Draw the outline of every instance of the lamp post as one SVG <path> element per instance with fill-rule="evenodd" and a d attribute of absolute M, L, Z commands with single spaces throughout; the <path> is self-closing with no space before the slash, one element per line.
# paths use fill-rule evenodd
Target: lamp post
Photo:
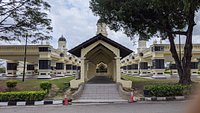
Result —
<path fill-rule="evenodd" d="M 26 68 L 26 61 L 27 57 L 26 59 L 27 53 L 27 40 L 28 34 L 26 34 L 25 37 L 25 43 L 24 50 L 25 48 L 24 55 L 24 61 L 23 74 L 23 78 L 22 80 L 24 83 L 25 75 L 26 70 L 25 72 Z"/>

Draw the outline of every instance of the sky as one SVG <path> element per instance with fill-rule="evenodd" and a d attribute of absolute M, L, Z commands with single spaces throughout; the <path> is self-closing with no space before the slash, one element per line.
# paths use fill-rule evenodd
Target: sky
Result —
<path fill-rule="evenodd" d="M 51 45 L 55 48 L 57 48 L 57 41 L 61 36 L 62 35 L 66 38 L 67 42 L 67 46 L 68 50 L 71 49 L 77 45 L 91 38 L 96 35 L 96 24 L 98 19 L 92 12 L 89 8 L 89 1 L 91 0 L 48 0 L 51 6 L 51 10 L 49 13 L 49 18 L 53 19 L 52 20 L 53 33 L 52 31 L 52 33 L 53 39 L 49 41 Z M 131 39 L 121 32 L 116 32 L 112 31 L 107 28 L 109 38 L 119 43 L 132 50 L 136 50 L 138 37 L 137 36 L 135 40 L 129 40 Z M 195 27 L 194 32 L 194 36 L 193 42 L 196 43 L 200 43 L 200 13 L 198 13 L 195 19 L 197 24 Z M 16 42 L 4 43 L 6 42 L 0 42 L 0 44 L 23 44 L 24 42 L 20 43 Z M 159 39 L 155 38 L 152 38 L 147 44 L 148 46 L 152 44 L 155 39 L 157 39 L 159 43 Z M 167 40 L 163 42 L 165 43 L 169 43 Z M 183 44 L 184 40 L 182 40 Z M 177 37 L 176 40 L 178 39 Z"/>

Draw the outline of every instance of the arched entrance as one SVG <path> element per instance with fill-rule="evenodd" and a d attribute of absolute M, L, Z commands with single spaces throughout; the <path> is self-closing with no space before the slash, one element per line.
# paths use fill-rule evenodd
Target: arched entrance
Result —
<path fill-rule="evenodd" d="M 107 73 L 108 68 L 107 70 L 108 67 L 107 64 L 103 63 L 105 62 L 99 62 L 101 63 L 97 64 L 96 69 L 96 73 L 100 75 L 106 75 Z"/>
<path fill-rule="evenodd" d="M 92 82 L 96 83 L 94 82 L 101 83 L 99 82 L 106 83 L 113 81 L 116 81 L 116 77 L 114 76 L 115 72 L 114 71 L 116 70 L 115 65 L 115 59 L 116 55 L 109 49 L 102 44 L 99 44 L 91 50 L 85 55 L 86 64 L 87 70 L 86 68 L 86 73 L 85 78 L 86 76 L 86 81 Z"/>
<path fill-rule="evenodd" d="M 86 41 L 81 44 L 70 50 L 68 51 L 72 54 L 80 58 L 81 60 L 81 64 L 80 79 L 78 79 L 70 81 L 70 84 L 71 88 L 78 88 L 80 84 L 87 82 L 93 79 L 103 75 L 104 77 L 109 79 L 110 81 L 118 83 L 121 83 L 123 87 L 130 88 L 131 88 L 132 84 L 132 82 L 130 81 L 125 81 L 121 79 L 121 75 L 120 66 L 121 66 L 120 62 L 121 58 L 123 58 L 130 54 L 132 51 L 129 49 L 110 39 L 106 37 L 101 34 L 98 34 L 98 35 Z M 103 74 L 101 74 L 97 73 L 96 69 L 98 64 L 102 63 L 103 62 L 106 66 L 107 64 L 107 72 Z M 106 80 L 104 79 L 105 80 L 101 80 L 101 82 Z"/>

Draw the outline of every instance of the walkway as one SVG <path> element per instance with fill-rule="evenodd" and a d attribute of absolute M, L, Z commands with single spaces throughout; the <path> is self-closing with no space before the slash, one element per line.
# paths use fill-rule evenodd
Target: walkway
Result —
<path fill-rule="evenodd" d="M 105 76 L 96 76 L 94 77 L 87 82 L 89 84 L 112 84 L 115 82 L 113 81 L 112 80 Z"/>

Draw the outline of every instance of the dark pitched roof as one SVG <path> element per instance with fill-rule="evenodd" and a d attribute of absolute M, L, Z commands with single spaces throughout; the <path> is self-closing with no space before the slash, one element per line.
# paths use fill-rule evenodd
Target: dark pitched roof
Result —
<path fill-rule="evenodd" d="M 82 56 L 81 55 L 81 49 L 84 48 L 88 47 L 88 46 L 97 41 L 100 40 L 104 41 L 119 49 L 120 51 L 120 57 L 124 58 L 125 57 L 131 53 L 132 53 L 132 50 L 131 50 L 116 42 L 106 37 L 101 34 L 99 34 L 97 35 L 92 38 L 91 38 L 88 40 L 84 42 L 70 50 L 68 52 L 78 57 Z"/>

